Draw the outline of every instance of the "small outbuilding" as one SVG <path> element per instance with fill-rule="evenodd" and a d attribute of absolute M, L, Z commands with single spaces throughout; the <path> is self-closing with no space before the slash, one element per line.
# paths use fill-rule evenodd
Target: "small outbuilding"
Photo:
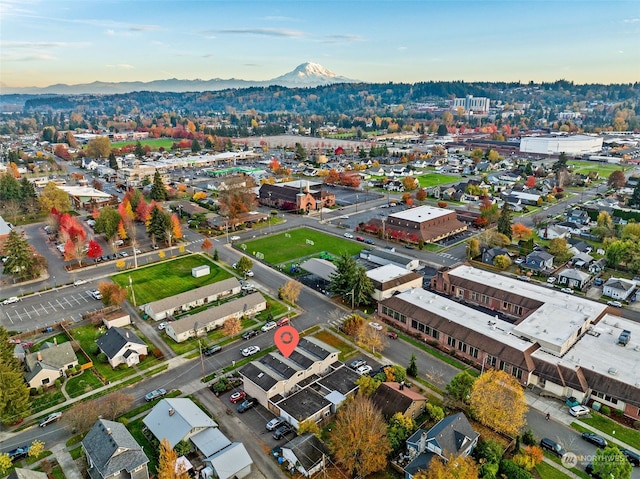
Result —
<path fill-rule="evenodd" d="M 197 278 L 210 275 L 210 267 L 207 265 L 204 265 L 192 268 L 192 276 L 196 278 Z"/>

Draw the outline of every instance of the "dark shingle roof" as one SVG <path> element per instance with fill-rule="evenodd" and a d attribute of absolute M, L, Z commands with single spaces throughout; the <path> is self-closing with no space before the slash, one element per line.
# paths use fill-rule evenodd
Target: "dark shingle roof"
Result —
<path fill-rule="evenodd" d="M 291 449 L 297 459 L 305 470 L 310 470 L 323 459 L 323 456 L 328 456 L 329 454 L 328 448 L 313 433 L 306 433 L 295 438 L 288 442 L 284 447 L 288 449 Z"/>
<path fill-rule="evenodd" d="M 108 358 L 112 358 L 128 343 L 135 343 L 145 345 L 143 341 L 136 336 L 133 332 L 123 328 L 117 327 L 112 327 L 101 337 L 96 341 L 101 351 L 105 353 Z"/>
<path fill-rule="evenodd" d="M 88 471 L 92 479 L 99 479 L 110 476 L 124 470 L 130 472 L 136 468 L 147 464 L 149 460 L 139 445 L 123 424 L 116 422 L 100 419 L 94 425 L 82 442 L 84 448 L 91 460 L 92 466 Z"/>

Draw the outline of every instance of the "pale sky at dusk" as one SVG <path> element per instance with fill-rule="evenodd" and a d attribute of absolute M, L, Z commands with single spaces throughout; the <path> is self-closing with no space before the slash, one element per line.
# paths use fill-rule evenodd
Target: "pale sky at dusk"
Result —
<path fill-rule="evenodd" d="M 285 74 L 306 61 L 316 62 L 339 75 L 368 82 L 414 82 L 434 80 L 495 81 L 553 81 L 561 78 L 579 83 L 623 83 L 640 81 L 640 1 L 454 0 L 441 1 L 419 0 L 344 0 L 340 1 L 148 0 L 0 0 L 0 84 L 14 87 L 43 86 L 59 83 L 76 84 L 97 81 L 148 81 L 172 78 L 185 79 L 237 78 L 249 80 L 266 80 Z"/>

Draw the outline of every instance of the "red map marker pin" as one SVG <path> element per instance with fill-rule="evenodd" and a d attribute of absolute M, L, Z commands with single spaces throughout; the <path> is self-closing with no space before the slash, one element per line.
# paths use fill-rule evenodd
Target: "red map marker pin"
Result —
<path fill-rule="evenodd" d="M 299 341 L 299 335 L 296 329 L 291 326 L 287 325 L 277 329 L 274 335 L 274 340 L 276 345 L 283 356 L 287 358 L 289 357 L 297 346 Z"/>

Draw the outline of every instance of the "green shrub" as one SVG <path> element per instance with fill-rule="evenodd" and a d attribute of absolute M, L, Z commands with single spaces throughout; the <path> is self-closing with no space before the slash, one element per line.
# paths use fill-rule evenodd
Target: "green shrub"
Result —
<path fill-rule="evenodd" d="M 529 429 L 523 433 L 522 438 L 522 443 L 529 446 L 537 445 L 537 441 L 533 432 L 531 429 Z"/>
<path fill-rule="evenodd" d="M 88 353 L 95 356 L 95 355 L 99 354 L 99 347 L 97 343 L 91 343 L 88 349 L 89 349 Z"/>
<path fill-rule="evenodd" d="M 610 406 L 602 405 L 600 411 L 601 413 L 605 415 L 609 415 L 611 412 Z"/>
<path fill-rule="evenodd" d="M 517 465 L 513 461 L 505 460 L 500 461 L 499 469 L 499 473 L 506 477 L 510 479 L 532 479 L 532 476 L 528 472 Z"/>
<path fill-rule="evenodd" d="M 640 421 L 634 421 L 633 424 L 633 428 L 636 429 L 640 430 Z"/>
<path fill-rule="evenodd" d="M 498 465 L 504 453 L 504 448 L 502 444 L 494 440 L 480 440 L 473 453 L 474 456 L 478 462 L 483 462 Z M 497 473 L 497 466 L 496 471 Z"/>
<path fill-rule="evenodd" d="M 106 354 L 105 353 L 101 353 L 97 355 L 97 360 L 102 363 L 108 363 L 108 358 Z"/>

